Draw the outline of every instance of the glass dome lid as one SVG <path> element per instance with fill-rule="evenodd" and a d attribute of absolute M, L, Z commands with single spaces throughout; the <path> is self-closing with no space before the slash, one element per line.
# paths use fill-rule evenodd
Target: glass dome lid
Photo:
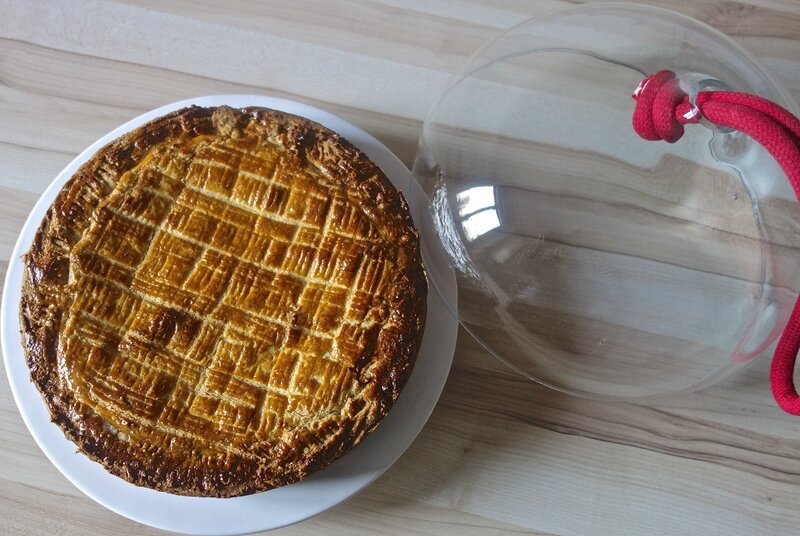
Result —
<path fill-rule="evenodd" d="M 727 37 L 698 21 L 661 9 L 615 4 L 592 4 L 537 17 L 508 30 L 476 52 L 452 78 L 425 122 L 413 174 L 430 201 L 414 218 L 435 237 L 429 267 L 444 296 L 458 295 L 448 303 L 465 328 L 496 356 L 525 376 L 564 391 L 586 396 L 619 399 L 644 398 L 695 389 L 722 377 L 772 348 L 791 310 L 800 280 L 800 210 L 783 173 L 765 150 L 746 136 L 709 124 L 690 126 L 676 144 L 642 140 L 632 129 L 633 92 L 645 76 L 667 68 L 677 73 L 682 88 L 691 96 L 706 88 L 728 88 L 762 96 L 796 112 L 790 97 L 744 50 Z M 456 280 L 442 276 L 454 267 Z"/>

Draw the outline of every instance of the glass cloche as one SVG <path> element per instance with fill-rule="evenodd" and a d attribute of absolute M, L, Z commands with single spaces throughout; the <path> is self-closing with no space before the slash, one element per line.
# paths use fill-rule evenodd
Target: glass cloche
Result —
<path fill-rule="evenodd" d="M 728 88 L 759 95 L 797 112 L 787 92 L 732 40 L 698 21 L 661 9 L 615 4 L 591 4 L 537 17 L 508 30 L 475 53 L 452 78 L 426 120 L 413 173 L 430 202 L 414 217 L 435 230 L 430 271 L 455 267 L 456 278 L 433 277 L 454 287 L 441 289 L 464 327 L 492 353 L 528 378 L 567 392 L 608 399 L 639 399 L 698 388 L 724 376 L 772 349 L 792 307 L 800 282 L 800 209 L 782 171 L 762 148 L 746 136 L 708 123 L 691 126 L 677 143 L 644 141 L 632 130 L 633 92 L 645 76 L 665 68 L 676 72 L 682 88 L 691 96 L 707 88 Z"/>

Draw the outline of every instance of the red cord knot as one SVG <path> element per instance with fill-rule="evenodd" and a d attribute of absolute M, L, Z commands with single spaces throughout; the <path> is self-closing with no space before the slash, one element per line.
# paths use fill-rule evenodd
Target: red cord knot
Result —
<path fill-rule="evenodd" d="M 679 86 L 677 77 L 673 71 L 663 70 L 645 78 L 639 85 L 633 95 L 636 102 L 633 118 L 633 127 L 639 136 L 650 141 L 662 140 L 673 143 L 680 139 L 684 132 L 683 124 L 699 122 L 700 114 L 698 110 L 692 107 L 688 96 Z"/>
<path fill-rule="evenodd" d="M 646 78 L 637 89 L 633 96 L 636 102 L 633 118 L 633 128 L 643 138 L 649 140 L 664 140 L 671 143 L 677 141 L 683 135 L 683 124 L 699 122 L 701 115 L 714 125 L 738 131 L 748 136 L 763 146 L 782 168 L 797 197 L 800 202 L 800 120 L 789 111 L 766 99 L 753 95 L 730 91 L 702 91 L 697 94 L 695 108 L 685 93 L 680 89 L 676 75 L 670 71 L 660 71 Z M 800 395 L 794 382 L 794 370 L 800 348 L 800 298 L 798 298 L 777 345 L 771 366 L 770 379 L 775 400 L 782 409 L 788 413 L 800 416 Z"/>

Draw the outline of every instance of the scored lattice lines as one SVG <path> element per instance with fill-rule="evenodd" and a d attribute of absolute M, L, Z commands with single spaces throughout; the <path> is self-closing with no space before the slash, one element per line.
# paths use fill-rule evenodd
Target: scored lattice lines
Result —
<path fill-rule="evenodd" d="M 290 271 L 283 270 L 267 264 L 255 262 L 233 255 L 229 252 L 193 238 L 172 227 L 157 226 L 136 216 L 117 209 L 110 206 L 104 208 L 116 215 L 152 229 L 158 231 L 162 232 L 190 243 L 232 258 L 238 262 L 244 264 L 252 264 L 259 267 L 282 275 L 291 276 L 302 280 L 307 283 L 318 283 L 344 289 L 348 287 L 327 280 L 323 280 L 301 275 Z M 314 226 L 306 225 L 307 228 L 318 231 L 321 229 Z M 214 217 L 218 216 L 198 210 L 198 212 Z M 291 242 L 287 242 L 277 241 L 290 246 Z M 116 263 L 129 268 L 134 268 L 118 262 Z M 287 220 L 279 223 L 292 223 Z M 199 192 L 206 192 L 202 190 L 196 190 Z M 242 229 L 247 228 L 236 225 Z M 256 212 L 256 214 L 261 214 L 261 212 Z"/>
<path fill-rule="evenodd" d="M 256 208 L 219 194 L 190 184 L 184 184 L 183 188 L 202 194 L 211 199 L 225 203 L 249 213 L 253 215 L 260 216 L 273 221 L 299 227 L 304 227 L 312 229 L 320 229 L 317 226 L 300 220 L 280 215 L 274 212 L 262 211 Z M 173 198 L 164 193 L 146 186 L 142 186 L 143 190 L 154 195 L 173 200 Z M 236 222 L 227 222 L 234 224 Z"/>
<path fill-rule="evenodd" d="M 338 318 L 332 335 L 327 332 L 321 332 L 248 310 L 246 314 L 266 322 L 276 324 L 288 330 L 295 329 L 304 334 L 322 339 L 333 339 L 333 348 L 322 356 L 312 356 L 306 351 L 299 350 L 289 377 L 288 390 L 236 373 L 237 367 L 226 377 L 228 382 L 234 381 L 260 392 L 265 393 L 257 409 L 258 421 L 264 417 L 267 393 L 274 393 L 287 399 L 312 396 L 299 390 L 297 378 L 303 362 L 311 357 L 325 360 L 338 367 L 343 365 L 339 360 L 329 358 L 337 356 L 335 340 L 345 324 L 364 324 L 355 319 L 345 318 L 349 310 L 360 283 L 364 276 L 360 267 L 354 275 L 356 285 L 341 285 L 328 280 L 307 276 L 318 268 L 322 251 L 316 248 L 312 262 L 304 266 L 302 275 L 288 269 L 290 259 L 284 258 L 280 267 L 272 266 L 246 259 L 208 243 L 191 237 L 166 223 L 168 214 L 156 224 L 110 206 L 109 210 L 117 216 L 143 226 L 151 231 L 153 237 L 162 234 L 169 240 L 183 241 L 197 247 L 191 250 L 192 257 L 184 257 L 189 263 L 180 280 L 159 280 L 162 287 L 183 290 L 186 282 L 198 268 L 199 261 L 210 251 L 234 260 L 237 266 L 252 265 L 274 275 L 289 276 L 300 281 L 299 297 L 311 285 L 318 285 L 339 290 L 344 292 L 335 305 L 343 307 L 343 314 Z M 312 232 L 316 237 L 334 236 L 353 241 L 370 241 L 367 236 L 358 235 L 335 229 L 332 224 L 335 216 L 334 202 L 347 202 L 341 196 L 330 199 L 321 226 L 309 223 L 301 218 L 293 218 L 283 214 L 260 209 L 214 191 L 182 181 L 183 190 L 194 192 L 225 205 L 250 214 L 295 228 L 295 238 L 299 229 L 310 230 L 308 241 L 319 243 L 319 239 L 311 240 Z M 170 301 L 168 291 L 164 299 L 117 285 L 146 302 L 173 309 L 201 321 L 213 324 L 219 328 L 250 337 L 232 325 L 197 314 Z M 198 395 L 223 401 L 235 405 L 247 405 L 252 408 L 252 403 L 204 387 L 202 375 L 197 375 L 197 386 L 184 379 L 182 367 L 178 374 L 179 380 L 187 383 Z M 271 185 L 274 181 L 280 166 L 275 164 L 272 178 L 232 167 L 213 159 L 205 161 L 194 159 L 199 164 L 209 167 L 220 167 L 237 172 L 237 181 L 240 176 Z M 229 217 L 227 210 L 215 215 L 192 206 L 188 207 L 243 229 L 241 221 L 227 221 L 236 214 L 231 210 Z M 107 260 L 131 270 L 138 275 L 150 254 L 149 250 L 133 267 L 111 259 Z M 180 195 L 173 197 L 157 189 L 142 187 L 150 194 L 167 198 L 171 204 L 179 203 Z M 216 303 L 212 310 L 227 299 L 231 290 L 229 284 L 215 295 Z M 308 311 L 312 317 L 322 313 L 321 308 L 331 305 L 322 298 L 314 311 Z M 328 200 L 327 196 L 319 195 L 312 189 L 305 194 L 319 200 Z M 163 347 L 162 351 L 176 356 L 169 348 Z M 196 338 L 191 343 L 194 350 L 199 342 Z M 214 347 L 220 342 L 222 335 L 215 340 Z M 164 170 L 159 171 L 165 176 L 172 176 Z M 222 385 L 229 385 L 218 378 Z M 270 412 L 274 414 L 274 408 L 269 408 Z M 142 363 L 146 367 L 150 363 Z"/>
<path fill-rule="evenodd" d="M 329 231 L 325 228 L 321 228 L 315 225 L 298 219 L 285 216 L 272 212 L 259 210 L 249 205 L 238 202 L 228 197 L 223 196 L 217 193 L 206 190 L 193 185 L 185 184 L 184 188 L 206 196 L 217 201 L 223 202 L 252 214 L 275 222 L 312 230 L 320 231 L 323 235 L 328 233 L 352 240 L 371 243 L 380 241 L 380 239 L 357 235 L 340 230 Z M 173 198 L 164 193 L 143 185 L 142 190 L 154 195 L 159 196 L 166 199 L 173 200 Z M 213 214 L 203 211 L 198 208 L 193 208 L 201 213 L 219 218 L 223 221 L 244 229 L 236 222 L 223 219 L 221 215 Z"/>
<path fill-rule="evenodd" d="M 241 176 L 252 179 L 267 185 L 279 184 L 285 186 L 290 184 L 277 180 L 276 175 L 280 170 L 280 166 L 276 164 L 271 177 L 266 177 L 262 175 L 246 170 L 231 166 L 229 164 L 211 159 L 204 159 L 195 159 L 194 162 L 198 162 L 213 168 L 236 172 L 237 176 Z M 308 189 L 304 194 L 320 200 L 326 200 L 328 196 Z"/>
<path fill-rule="evenodd" d="M 155 232 L 159 232 L 169 236 L 175 239 L 181 240 L 225 256 L 230 258 L 244 265 L 252 265 L 261 269 L 275 273 L 275 274 L 293 277 L 305 283 L 316 283 L 342 289 L 348 288 L 347 286 L 335 283 L 331 281 L 300 275 L 293 272 L 262 263 L 253 262 L 231 254 L 231 253 L 211 245 L 188 236 L 176 229 L 169 227 L 156 226 L 135 216 L 111 207 L 105 207 L 105 209 L 121 217 L 151 229 Z M 136 269 L 136 268 L 107 257 L 103 257 L 120 266 L 130 269 Z"/>
<path fill-rule="evenodd" d="M 130 294 L 139 299 L 166 309 L 171 308 L 194 319 L 211 324 L 222 329 L 226 328 L 239 334 L 244 337 L 252 337 L 252 334 L 243 331 L 231 325 L 216 319 L 210 318 L 203 316 L 172 302 L 132 289 L 121 284 L 101 277 L 94 274 L 82 272 L 81 275 L 104 284 L 112 286 Z M 304 334 L 320 338 L 325 338 L 329 339 L 333 337 L 326 333 L 317 332 L 310 329 L 292 325 L 285 322 L 279 322 L 274 319 L 272 319 L 252 314 L 250 315 L 266 322 L 271 322 L 287 329 L 295 329 Z"/>
<path fill-rule="evenodd" d="M 173 426 L 160 421 L 161 412 L 157 417 L 151 419 L 130 411 L 117 404 L 112 405 L 101 400 L 96 401 L 102 407 L 113 412 L 119 412 L 132 424 L 161 430 L 166 434 L 207 442 L 208 438 L 194 433 L 184 428 Z M 166 376 L 163 371 L 156 366 L 142 360 L 135 360 L 136 364 L 159 375 Z M 224 450 L 238 450 L 227 442 L 214 442 L 211 444 Z M 236 404 L 244 404 L 241 400 L 221 394 L 217 398 Z M 187 383 L 191 387 L 197 387 L 178 375 L 167 375 L 179 382 Z M 112 330 L 117 327 L 106 323 L 101 319 L 89 317 L 96 321 L 107 324 Z M 106 382 L 110 381 L 116 384 L 121 388 L 126 388 L 126 386 L 109 378 Z M 72 336 L 91 345 L 93 341 L 88 341 L 77 335 Z M 161 406 L 162 413 L 165 407 L 175 400 L 170 400 Z M 157 350 L 164 352 L 169 352 L 168 348 L 161 348 Z M 216 394 L 214 393 L 203 393 L 201 390 L 199 394 Z M 129 336 L 135 332 L 128 332 Z M 247 453 L 239 452 L 244 455 Z"/>

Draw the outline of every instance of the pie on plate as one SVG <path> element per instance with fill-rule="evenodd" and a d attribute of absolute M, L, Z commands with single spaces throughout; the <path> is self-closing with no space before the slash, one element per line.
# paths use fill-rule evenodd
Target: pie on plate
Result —
<path fill-rule="evenodd" d="M 26 255 L 20 311 L 23 346 L 32 377 L 56 423 L 81 450 L 116 475 L 138 485 L 184 495 L 231 497 L 270 489 L 302 479 L 346 453 L 376 427 L 395 402 L 412 369 L 424 330 L 427 284 L 415 231 L 405 201 L 375 164 L 343 138 L 311 121 L 265 108 L 189 107 L 152 121 L 104 147 L 73 175 L 47 212 Z"/>

